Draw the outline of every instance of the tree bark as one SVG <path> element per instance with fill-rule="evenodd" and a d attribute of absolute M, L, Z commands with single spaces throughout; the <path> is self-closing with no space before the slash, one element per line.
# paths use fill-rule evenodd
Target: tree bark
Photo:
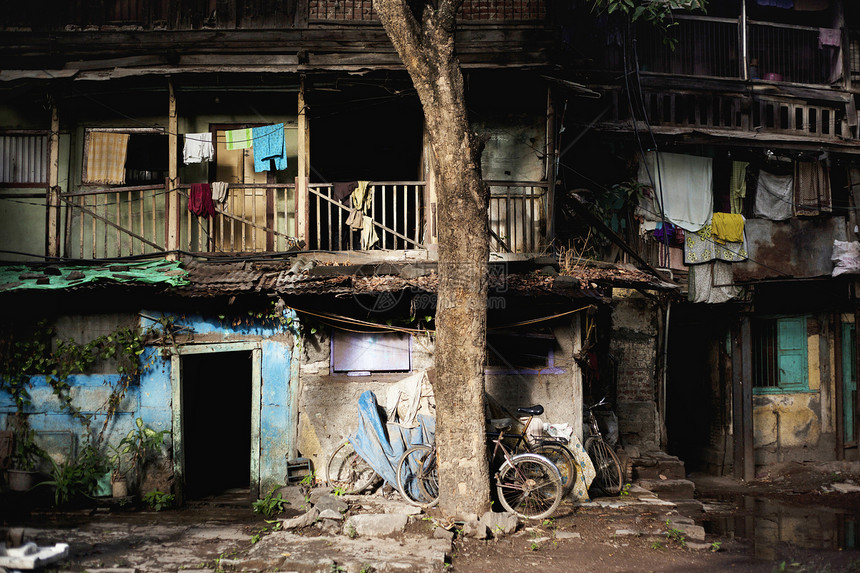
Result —
<path fill-rule="evenodd" d="M 454 517 L 482 513 L 489 508 L 489 476 L 485 442 L 484 397 L 484 374 L 489 244 L 487 226 L 488 192 L 481 178 L 479 145 L 468 121 L 462 72 L 454 48 L 455 15 L 463 0 L 439 0 L 434 4 L 418 4 L 421 14 L 417 17 L 413 10 L 415 3 L 404 0 L 374 0 L 374 7 L 393 44 L 411 77 L 422 105 L 434 161 L 439 203 L 439 282 L 436 313 L 435 379 L 434 388 L 437 406 L 437 442 L 440 483 L 440 508 L 446 515 Z"/>

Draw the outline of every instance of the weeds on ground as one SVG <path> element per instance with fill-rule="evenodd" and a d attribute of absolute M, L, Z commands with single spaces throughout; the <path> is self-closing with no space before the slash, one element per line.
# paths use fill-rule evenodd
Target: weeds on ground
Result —
<path fill-rule="evenodd" d="M 269 518 L 280 513 L 284 510 L 284 506 L 290 502 L 286 499 L 282 498 L 280 494 L 276 494 L 279 488 L 274 488 L 263 498 L 257 500 L 252 503 L 252 506 L 254 513 L 262 514 L 265 517 Z"/>
<path fill-rule="evenodd" d="M 683 531 L 678 529 L 670 527 L 670 520 L 666 520 L 667 530 L 665 534 L 669 541 L 676 543 L 683 548 L 687 547 L 685 536 Z"/>

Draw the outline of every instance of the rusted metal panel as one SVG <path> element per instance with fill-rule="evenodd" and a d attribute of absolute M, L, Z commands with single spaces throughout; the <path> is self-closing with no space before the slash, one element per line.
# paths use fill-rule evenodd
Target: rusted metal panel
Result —
<path fill-rule="evenodd" d="M 845 230 L 846 222 L 844 217 L 803 219 L 795 218 L 785 221 L 773 221 L 765 219 L 747 219 L 745 227 L 749 258 L 746 262 L 732 264 L 734 280 L 738 282 L 776 278 L 783 279 L 787 277 L 804 278 L 829 276 L 833 267 L 831 257 L 834 240 L 846 241 Z"/>

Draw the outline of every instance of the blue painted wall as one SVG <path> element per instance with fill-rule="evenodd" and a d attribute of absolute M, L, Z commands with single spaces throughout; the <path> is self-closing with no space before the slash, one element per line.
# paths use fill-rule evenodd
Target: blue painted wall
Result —
<path fill-rule="evenodd" d="M 206 343 L 245 341 L 259 341 L 262 349 L 260 438 L 261 444 L 260 476 L 262 494 L 283 482 L 286 471 L 286 458 L 294 429 L 290 427 L 290 405 L 289 386 L 292 337 L 270 322 L 248 317 L 235 326 L 212 316 L 192 315 L 175 315 L 174 325 L 181 328 L 178 334 L 206 336 Z M 141 358 L 146 367 L 137 385 L 131 386 L 105 434 L 108 441 L 117 441 L 133 428 L 135 418 L 141 417 L 146 424 L 156 430 L 172 430 L 171 358 L 162 356 L 162 347 L 147 347 Z M 42 375 L 31 379 L 33 404 L 27 408 L 32 426 L 41 445 L 60 461 L 75 453 L 84 435 L 80 423 L 61 411 L 60 404 Z M 92 428 L 96 434 L 101 430 L 105 419 L 103 413 L 112 388 L 109 383 L 119 381 L 119 375 L 75 375 L 69 379 L 75 405 L 93 416 Z M 6 428 L 6 416 L 16 411 L 9 395 L 0 392 L 0 428 Z M 157 323 L 152 319 L 164 316 L 160 311 L 143 310 L 140 324 L 144 332 Z"/>

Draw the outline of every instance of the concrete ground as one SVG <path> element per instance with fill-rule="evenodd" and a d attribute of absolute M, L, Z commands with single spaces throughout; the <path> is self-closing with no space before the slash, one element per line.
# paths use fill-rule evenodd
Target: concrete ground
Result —
<path fill-rule="evenodd" d="M 40 546 L 69 543 L 70 556 L 44 572 L 135 573 L 259 571 L 264 572 L 318 572 L 455 571 L 468 573 L 522 570 L 546 567 L 601 571 L 734 571 L 770 573 L 774 571 L 860 571 L 860 551 L 840 544 L 806 547 L 772 543 L 764 553 L 756 526 L 744 538 L 738 529 L 716 533 L 701 527 L 715 515 L 735 516 L 743 509 L 718 499 L 722 490 L 784 493 L 804 489 L 807 496 L 816 495 L 815 505 L 853 506 L 860 498 L 857 492 L 840 493 L 838 485 L 846 479 L 828 470 L 832 483 L 822 484 L 823 476 L 786 467 L 779 476 L 767 473 L 756 483 L 743 484 L 722 478 L 701 483 L 715 498 L 705 500 L 705 511 L 695 521 L 677 512 L 679 507 L 635 486 L 626 495 L 578 504 L 565 502 L 551 519 L 510 525 L 503 514 L 494 514 L 489 528 L 483 522 L 444 524 L 399 500 L 398 495 L 334 496 L 319 487 L 306 499 L 297 488 L 283 492 L 291 502 L 286 513 L 269 520 L 251 511 L 246 491 L 236 491 L 178 509 L 159 512 L 103 508 L 61 512 L 10 513 L 0 499 L 1 534 L 13 542 L 34 541 Z M 802 477 L 806 486 L 792 479 Z"/>

